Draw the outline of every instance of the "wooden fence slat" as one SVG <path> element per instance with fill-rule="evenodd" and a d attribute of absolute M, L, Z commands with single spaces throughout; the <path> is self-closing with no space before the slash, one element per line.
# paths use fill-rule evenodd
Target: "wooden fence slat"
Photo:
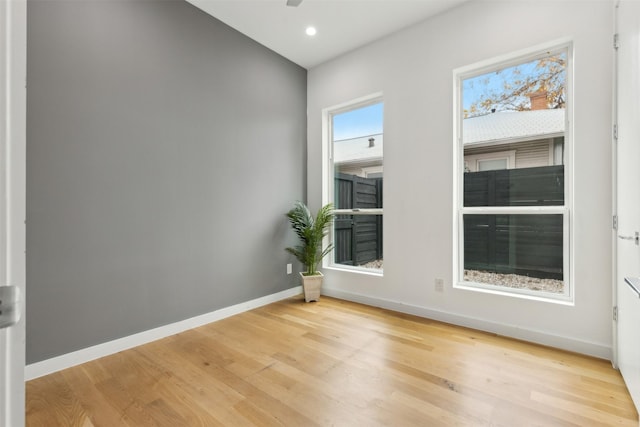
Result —
<path fill-rule="evenodd" d="M 551 166 L 517 169 L 511 169 L 476 172 L 468 172 L 464 174 L 464 207 L 485 206 L 559 206 L 564 205 L 564 165 L 559 165 Z"/>

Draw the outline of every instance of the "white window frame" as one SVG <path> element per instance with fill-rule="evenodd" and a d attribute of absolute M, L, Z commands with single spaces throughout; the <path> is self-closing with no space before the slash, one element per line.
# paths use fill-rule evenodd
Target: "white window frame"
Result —
<path fill-rule="evenodd" d="M 573 280 L 574 275 L 573 248 L 573 150 L 573 42 L 569 39 L 564 39 L 515 52 L 453 70 L 454 116 L 453 129 L 454 137 L 453 152 L 454 163 L 453 232 L 453 287 L 460 289 L 569 305 L 574 305 L 575 292 Z M 464 207 L 464 177 L 465 163 L 462 133 L 462 121 L 464 117 L 462 109 L 462 81 L 500 69 L 532 61 L 562 51 L 567 53 L 566 69 L 566 88 L 564 151 L 564 198 L 565 202 L 563 206 L 536 206 L 526 207 L 512 206 Z M 532 214 L 561 214 L 563 218 L 563 276 L 564 286 L 563 293 L 559 294 L 473 282 L 464 281 L 464 215 L 488 215 L 504 214 L 509 215 Z"/>
<path fill-rule="evenodd" d="M 323 205 L 329 203 L 333 203 L 335 199 L 334 187 L 335 171 L 333 157 L 333 116 L 375 104 L 384 102 L 383 96 L 382 92 L 378 92 L 327 108 L 322 110 L 323 171 L 323 187 L 322 191 Z M 358 273 L 369 274 L 379 276 L 383 276 L 383 269 L 375 269 L 339 264 L 334 262 L 335 258 L 333 254 L 323 259 L 323 268 L 333 269 Z M 378 209 L 334 209 L 334 214 L 339 215 L 383 215 L 383 208 Z M 331 227 L 326 244 L 334 241 L 334 227 Z M 380 170 L 381 172 L 384 167 L 384 163 Z"/>

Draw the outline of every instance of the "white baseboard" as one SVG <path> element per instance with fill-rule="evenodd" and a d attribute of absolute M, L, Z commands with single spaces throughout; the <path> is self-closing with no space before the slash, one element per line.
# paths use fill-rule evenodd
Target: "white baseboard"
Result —
<path fill-rule="evenodd" d="M 241 313 L 256 308 L 294 296 L 302 293 L 302 287 L 298 286 L 290 289 L 225 308 L 139 333 L 83 349 L 42 361 L 27 365 L 25 369 L 25 381 L 30 380 L 103 357 L 160 339 Z"/>
<path fill-rule="evenodd" d="M 290 289 L 184 320 L 90 347 L 25 366 L 25 381 L 30 380 L 141 345 L 210 323 L 303 293 L 299 286 Z M 324 295 L 409 314 L 493 333 L 609 360 L 611 359 L 611 348 L 604 345 L 522 328 L 422 307 L 329 288 L 325 286 L 322 291 Z"/>
<path fill-rule="evenodd" d="M 414 305 L 352 293 L 323 286 L 322 294 L 328 296 L 413 315 L 492 333 L 508 337 L 552 347 L 595 357 L 611 361 L 612 353 L 611 347 L 596 343 L 579 340 L 569 337 L 554 335 L 546 332 L 533 330 L 461 315 L 431 309 Z"/>

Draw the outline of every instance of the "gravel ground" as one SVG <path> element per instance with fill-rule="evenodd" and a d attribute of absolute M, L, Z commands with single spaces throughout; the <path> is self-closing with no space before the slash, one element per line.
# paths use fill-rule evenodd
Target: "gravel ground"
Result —
<path fill-rule="evenodd" d="M 373 261 L 364 264 L 358 266 L 360 267 L 375 269 L 382 269 L 383 267 L 383 260 L 381 259 Z"/>
<path fill-rule="evenodd" d="M 464 280 L 474 282 L 492 284 L 505 287 L 527 289 L 535 291 L 540 291 L 554 293 L 562 293 L 563 289 L 563 283 L 561 280 L 549 279 L 542 279 L 533 277 L 510 274 L 502 274 L 473 270 L 465 270 L 464 275 Z M 360 267 L 375 269 L 383 269 L 383 260 L 381 259 L 360 265 Z"/>
<path fill-rule="evenodd" d="M 541 279 L 533 277 L 510 274 L 500 274 L 488 272 L 472 270 L 465 270 L 464 275 L 464 280 L 475 282 L 493 284 L 506 287 L 526 289 L 555 293 L 562 293 L 563 289 L 563 283 L 561 280 L 549 279 Z"/>

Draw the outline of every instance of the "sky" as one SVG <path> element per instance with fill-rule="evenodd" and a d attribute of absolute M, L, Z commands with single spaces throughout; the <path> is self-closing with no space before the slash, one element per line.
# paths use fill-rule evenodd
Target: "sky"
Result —
<path fill-rule="evenodd" d="M 503 83 L 510 83 L 517 79 L 523 79 L 528 76 L 537 77 L 541 71 L 537 66 L 538 59 L 523 63 L 496 71 L 463 80 L 462 87 L 463 109 L 467 110 L 475 102 L 482 98 L 482 94 L 488 94 L 492 92 L 501 92 L 503 89 Z M 557 54 L 566 60 L 566 53 Z"/>
<path fill-rule="evenodd" d="M 506 80 L 511 80 L 516 78 L 514 71 L 518 68 L 523 75 L 529 74 L 534 70 L 537 61 L 533 61 L 528 63 L 503 69 L 499 72 L 492 72 L 475 77 L 463 80 L 462 96 L 463 98 L 463 109 L 468 109 L 472 103 L 478 101 L 485 92 L 497 91 L 502 88 L 502 83 Z"/>
<path fill-rule="evenodd" d="M 333 122 L 334 141 L 355 138 L 383 133 L 383 103 L 377 103 L 365 107 L 334 115 Z"/>

